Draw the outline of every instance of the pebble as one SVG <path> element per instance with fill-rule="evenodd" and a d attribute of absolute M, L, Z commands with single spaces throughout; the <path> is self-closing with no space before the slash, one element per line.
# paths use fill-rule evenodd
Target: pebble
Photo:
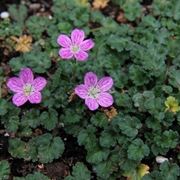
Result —
<path fill-rule="evenodd" d="M 5 19 L 9 17 L 9 12 L 3 11 L 5 12 L 1 12 L 0 15 L 0 17 L 3 19 Z"/>
<path fill-rule="evenodd" d="M 161 156 L 157 156 L 156 158 L 156 162 L 160 164 L 161 164 L 166 161 L 168 161 L 168 158 Z"/>

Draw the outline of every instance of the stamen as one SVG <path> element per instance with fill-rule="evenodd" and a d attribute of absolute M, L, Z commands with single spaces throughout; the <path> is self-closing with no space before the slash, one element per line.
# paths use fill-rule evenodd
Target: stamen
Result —
<path fill-rule="evenodd" d="M 99 96 L 100 92 L 100 89 L 94 86 L 90 88 L 88 92 L 88 96 L 95 99 Z"/>
<path fill-rule="evenodd" d="M 27 96 L 31 95 L 34 91 L 34 87 L 30 84 L 29 85 L 28 83 L 24 85 L 23 90 L 25 96 Z"/>
<path fill-rule="evenodd" d="M 73 45 L 72 47 L 71 45 L 71 50 L 73 53 L 77 53 L 79 50 L 80 49 L 79 46 L 75 45 Z"/>

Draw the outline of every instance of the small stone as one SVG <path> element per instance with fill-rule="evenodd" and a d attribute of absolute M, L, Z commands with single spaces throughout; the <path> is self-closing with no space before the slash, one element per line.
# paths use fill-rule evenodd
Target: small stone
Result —
<path fill-rule="evenodd" d="M 5 11 L 0 13 L 0 17 L 3 19 L 5 19 L 9 17 L 9 13 Z"/>
<path fill-rule="evenodd" d="M 168 158 L 166 158 L 162 156 L 157 156 L 156 158 L 156 162 L 160 164 L 161 164 L 166 161 L 168 161 Z"/>

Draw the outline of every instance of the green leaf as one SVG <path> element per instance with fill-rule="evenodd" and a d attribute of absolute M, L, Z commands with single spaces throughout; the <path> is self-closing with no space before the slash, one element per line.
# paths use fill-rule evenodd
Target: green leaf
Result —
<path fill-rule="evenodd" d="M 84 145 L 87 150 L 89 150 L 93 149 L 97 147 L 97 139 L 95 135 L 95 133 L 96 129 L 92 126 L 90 125 L 86 128 L 88 129 L 82 129 L 79 133 L 77 139 L 78 137 L 78 144 L 80 145 Z"/>
<path fill-rule="evenodd" d="M 109 154 L 109 150 L 94 149 L 93 150 L 93 151 L 88 153 L 86 158 L 88 162 L 93 164 L 97 164 L 107 159 Z"/>
<path fill-rule="evenodd" d="M 39 73 L 45 73 L 48 68 L 50 68 L 51 64 L 51 60 L 49 56 L 46 52 L 43 52 L 37 49 L 36 49 L 32 51 L 24 54 L 24 55 L 14 58 L 11 59 L 9 63 L 13 71 L 19 72 L 21 68 L 25 67 L 29 66 L 28 67 L 32 68 L 34 72 Z M 37 60 L 38 58 L 38 62 Z"/>
<path fill-rule="evenodd" d="M 100 139 L 99 137 L 99 142 L 102 147 L 109 148 L 112 146 L 114 146 L 116 143 L 116 139 L 115 138 L 116 134 L 112 133 L 107 131 L 108 132 L 104 131 L 101 133 Z"/>
<path fill-rule="evenodd" d="M 0 179 L 3 180 L 8 180 L 9 179 L 10 171 L 10 167 L 8 161 L 4 160 L 0 161 Z"/>
<path fill-rule="evenodd" d="M 74 165 L 76 166 L 73 166 L 72 175 L 70 175 L 66 177 L 65 176 L 65 180 L 90 180 L 91 178 L 91 174 L 90 172 L 84 164 L 80 162 L 78 162 Z"/>
<path fill-rule="evenodd" d="M 37 156 L 40 162 L 43 163 L 47 163 L 51 162 L 55 159 L 57 159 L 63 154 L 64 150 L 64 144 L 60 137 L 52 137 L 52 135 L 48 133 L 45 134 L 40 136 L 39 136 L 35 138 L 30 141 L 30 144 L 34 144 L 34 142 L 38 152 L 38 154 Z"/>
<path fill-rule="evenodd" d="M 93 124 L 98 127 L 106 127 L 108 124 L 108 119 L 104 113 L 97 112 L 96 114 L 92 116 L 90 120 L 92 124 Z"/>
<path fill-rule="evenodd" d="M 15 177 L 12 179 L 17 180 L 50 180 L 50 178 L 49 178 L 43 174 L 39 172 L 35 172 L 32 174 L 28 174 L 27 176 L 23 177 Z"/>
<path fill-rule="evenodd" d="M 8 10 L 10 14 L 11 18 L 21 25 L 23 25 L 24 21 L 27 16 L 27 11 L 28 11 L 26 6 L 21 4 L 22 5 L 18 5 L 18 6 L 14 4 L 13 4 L 9 6 Z"/>
<path fill-rule="evenodd" d="M 128 153 L 128 158 L 133 160 L 140 161 L 146 156 L 148 156 L 150 151 L 147 145 L 143 143 L 144 142 L 140 139 L 135 139 L 135 141 L 134 139 L 130 145 L 129 145 L 127 153 Z"/>
<path fill-rule="evenodd" d="M 8 110 L 8 102 L 6 100 L 2 99 L 0 99 L 0 116 L 2 116 L 6 114 Z"/>
<path fill-rule="evenodd" d="M 134 117 L 126 116 L 118 115 L 120 116 L 117 116 L 113 119 L 112 124 L 113 127 L 115 131 L 119 132 L 119 131 L 126 135 L 126 136 L 131 137 L 135 137 L 138 133 L 138 129 L 140 129 L 142 125 L 138 119 Z"/>
<path fill-rule="evenodd" d="M 51 130 L 54 128 L 55 128 L 56 125 L 58 121 L 58 115 L 57 111 L 53 109 L 49 109 L 48 112 L 45 111 L 41 113 L 39 120 L 40 120 L 41 125 L 43 125 L 46 129 Z"/>

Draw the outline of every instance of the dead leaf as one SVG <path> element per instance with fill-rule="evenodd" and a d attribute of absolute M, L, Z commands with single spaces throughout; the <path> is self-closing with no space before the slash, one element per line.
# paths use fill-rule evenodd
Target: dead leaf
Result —
<path fill-rule="evenodd" d="M 93 3 L 93 7 L 96 9 L 102 9 L 104 8 L 109 4 L 107 3 L 111 0 L 94 0 Z"/>
<path fill-rule="evenodd" d="M 24 36 L 21 36 L 18 38 L 14 36 L 11 37 L 11 39 L 15 41 L 15 50 L 19 52 L 24 52 L 22 53 L 29 52 L 31 50 L 32 46 L 32 37 L 27 35 L 22 35 Z"/>
<path fill-rule="evenodd" d="M 123 23 L 127 23 L 128 21 L 125 17 L 123 10 L 122 12 L 121 10 L 118 14 L 118 15 L 116 19 L 118 22 Z"/>
<path fill-rule="evenodd" d="M 111 107 L 110 110 L 106 109 L 105 108 L 104 112 L 108 118 L 108 121 L 111 121 L 116 115 L 117 117 L 117 113 L 118 114 L 116 109 L 113 107 Z"/>

